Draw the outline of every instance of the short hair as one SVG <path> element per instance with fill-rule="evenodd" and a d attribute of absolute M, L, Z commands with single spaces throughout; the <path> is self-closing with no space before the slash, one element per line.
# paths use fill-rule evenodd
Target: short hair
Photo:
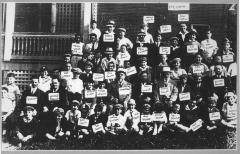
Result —
<path fill-rule="evenodd" d="M 57 79 L 58 81 L 59 82 L 60 82 L 60 78 L 58 76 L 54 75 L 52 78 L 52 80 Z"/>
<path fill-rule="evenodd" d="M 15 79 L 15 74 L 12 72 L 11 72 L 7 74 L 7 77 L 14 77 Z"/>

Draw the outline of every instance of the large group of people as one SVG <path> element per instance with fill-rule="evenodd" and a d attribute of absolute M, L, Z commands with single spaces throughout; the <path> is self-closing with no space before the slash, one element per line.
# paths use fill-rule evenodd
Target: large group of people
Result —
<path fill-rule="evenodd" d="M 194 29 L 188 29 L 187 23 L 180 23 L 180 31 L 171 38 L 164 38 L 164 34 L 158 29 L 153 37 L 148 31 L 148 24 L 144 23 L 139 28 L 139 32 L 134 41 L 126 37 L 127 30 L 123 27 L 115 29 L 116 23 L 111 19 L 106 25 L 106 31 L 98 30 L 96 21 L 92 21 L 89 37 L 89 42 L 83 43 L 79 34 L 75 34 L 75 40 L 68 52 L 64 55 L 62 65 L 55 69 L 49 71 L 48 66 L 42 66 L 38 76 L 32 76 L 28 88 L 21 93 L 15 82 L 15 73 L 9 72 L 7 76 L 7 83 L 2 86 L 2 117 L 4 134 L 10 139 L 14 138 L 18 140 L 20 144 L 36 139 L 56 140 L 61 139 L 81 139 L 90 136 L 117 135 L 127 135 L 133 133 L 141 135 L 156 135 L 165 131 L 187 133 L 202 130 L 213 131 L 221 127 L 236 128 L 237 118 L 236 80 L 237 74 L 236 51 L 232 51 L 230 39 L 224 38 L 221 43 L 212 38 L 212 30 L 208 29 L 205 33 L 206 37 L 204 40 L 198 40 L 198 32 Z M 220 48 L 218 44 L 222 43 Z"/>

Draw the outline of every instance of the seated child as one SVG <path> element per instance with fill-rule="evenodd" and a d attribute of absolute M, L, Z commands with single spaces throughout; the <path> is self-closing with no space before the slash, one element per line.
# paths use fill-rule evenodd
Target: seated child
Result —
<path fill-rule="evenodd" d="M 189 132 L 191 129 L 188 127 L 184 126 L 181 122 L 182 117 L 181 116 L 180 111 L 181 107 L 180 104 L 174 104 L 172 108 L 172 112 L 171 110 L 168 116 L 168 122 L 163 128 L 167 130 L 172 132 L 179 131 Z"/>
<path fill-rule="evenodd" d="M 88 131 L 89 123 L 89 111 L 90 109 L 88 105 L 84 104 L 82 104 L 80 108 L 81 113 L 81 117 L 78 120 L 78 127 L 77 125 L 78 133 L 78 139 L 80 139 L 84 137 L 85 136 L 89 135 L 89 129 Z"/>
<path fill-rule="evenodd" d="M 237 124 L 237 99 L 236 95 L 232 92 L 229 92 L 225 94 L 225 97 L 224 97 L 227 102 L 224 103 L 222 108 L 222 112 L 223 116 L 221 123 L 225 126 L 231 128 L 236 128 Z"/>
<path fill-rule="evenodd" d="M 50 140 L 54 140 L 59 139 L 65 137 L 65 134 L 68 129 L 68 125 L 67 121 L 64 116 L 64 110 L 62 108 L 58 108 L 56 107 L 53 111 L 53 117 L 48 117 L 52 119 L 48 121 L 50 122 L 46 125 L 45 136 L 46 138 Z"/>
<path fill-rule="evenodd" d="M 128 109 L 125 113 L 124 115 L 125 121 L 125 129 L 129 132 L 137 132 L 137 133 L 139 132 L 139 128 L 138 125 L 140 121 L 140 112 L 139 112 L 135 109 L 136 105 L 135 101 L 134 99 L 130 99 L 128 102 Z"/>
<path fill-rule="evenodd" d="M 140 135 L 152 134 L 153 132 L 153 124 L 152 117 L 150 109 L 151 109 L 151 105 L 147 104 L 144 104 L 143 107 L 143 109 L 140 115 L 139 132 Z"/>
<path fill-rule="evenodd" d="M 65 117 L 69 125 L 69 127 L 67 131 L 66 132 L 66 136 L 68 137 L 72 136 L 70 137 L 76 138 L 77 136 L 77 132 L 78 132 L 77 128 L 77 124 L 80 117 L 81 117 L 81 112 L 77 109 L 79 109 L 80 102 L 76 100 L 73 100 L 71 106 L 71 110 L 68 110 L 65 115 Z"/>
<path fill-rule="evenodd" d="M 105 130 L 110 133 L 114 135 L 118 135 L 123 134 L 125 130 L 124 131 L 124 127 L 125 121 L 123 115 L 121 114 L 123 106 L 124 105 L 119 104 L 115 104 L 113 108 L 113 114 L 109 116 L 108 115 L 108 119 Z"/>
<path fill-rule="evenodd" d="M 35 109 L 31 106 L 27 106 L 23 108 L 23 111 L 24 115 L 20 117 L 18 121 L 17 122 L 16 127 L 16 131 L 17 139 L 20 143 L 19 142 L 19 146 L 21 146 L 21 144 L 27 142 L 31 140 L 35 137 L 38 126 L 37 120 L 33 117 L 33 112 Z"/>
<path fill-rule="evenodd" d="M 167 123 L 167 118 L 166 114 L 164 110 L 164 106 L 162 104 L 158 103 L 157 102 L 154 106 L 154 110 L 152 116 L 153 116 L 154 128 L 153 135 L 156 135 L 160 133 L 163 129 L 163 125 Z"/>

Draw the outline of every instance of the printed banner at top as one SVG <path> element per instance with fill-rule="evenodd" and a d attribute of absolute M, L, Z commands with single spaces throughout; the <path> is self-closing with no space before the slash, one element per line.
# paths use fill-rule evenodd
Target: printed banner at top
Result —
<path fill-rule="evenodd" d="M 154 16 L 143 16 L 143 23 L 154 23 Z"/>
<path fill-rule="evenodd" d="M 173 3 L 168 3 L 168 10 L 173 11 L 186 10 L 190 10 L 190 4 L 188 3 L 179 2 L 175 2 Z"/>

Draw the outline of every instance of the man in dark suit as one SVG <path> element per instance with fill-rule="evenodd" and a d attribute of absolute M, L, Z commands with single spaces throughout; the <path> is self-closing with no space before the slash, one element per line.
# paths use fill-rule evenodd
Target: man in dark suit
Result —
<path fill-rule="evenodd" d="M 187 30 L 187 25 L 185 23 L 181 23 L 180 26 L 180 32 L 175 36 L 179 39 L 179 43 L 180 47 L 183 47 L 186 42 L 187 42 L 189 38 L 189 33 L 188 35 L 189 32 Z"/>
<path fill-rule="evenodd" d="M 99 72 L 103 71 L 101 66 L 102 60 L 102 55 L 100 51 L 99 50 L 95 50 L 95 54 L 94 57 L 91 62 L 93 65 L 92 71 L 95 72 Z"/>
<path fill-rule="evenodd" d="M 32 76 L 31 81 L 30 87 L 29 87 L 24 91 L 20 101 L 18 111 L 20 111 L 21 112 L 25 106 L 30 106 L 34 107 L 37 113 L 37 116 L 43 109 L 43 105 L 46 100 L 46 96 L 45 93 L 38 88 L 39 80 L 40 79 L 36 76 Z"/>

